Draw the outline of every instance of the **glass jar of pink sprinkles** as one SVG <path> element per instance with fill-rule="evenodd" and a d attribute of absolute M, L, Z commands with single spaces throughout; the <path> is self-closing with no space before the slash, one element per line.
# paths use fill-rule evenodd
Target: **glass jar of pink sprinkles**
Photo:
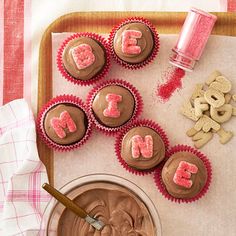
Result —
<path fill-rule="evenodd" d="M 192 71 L 195 65 L 196 61 L 198 61 L 204 49 L 213 27 L 216 21 L 217 17 L 214 15 L 195 8 L 191 8 L 186 18 L 175 47 L 172 49 L 172 53 L 170 57 L 170 63 L 174 65 L 187 71 Z"/>

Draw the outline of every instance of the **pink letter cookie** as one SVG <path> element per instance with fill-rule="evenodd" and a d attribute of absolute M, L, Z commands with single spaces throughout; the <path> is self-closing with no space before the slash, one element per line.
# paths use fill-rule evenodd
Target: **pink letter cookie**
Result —
<path fill-rule="evenodd" d="M 140 135 L 136 135 L 132 137 L 132 157 L 135 158 L 135 159 L 140 157 L 140 153 L 141 153 L 143 157 L 147 158 L 151 158 L 153 155 L 153 139 L 151 135 L 146 135 L 144 141 L 143 139 Z"/>
<path fill-rule="evenodd" d="M 190 180 L 191 176 L 191 174 L 194 174 L 198 172 L 198 167 L 196 165 L 188 163 L 189 162 L 181 161 L 177 169 L 173 178 L 174 183 L 175 183 L 180 186 L 182 186 L 186 188 L 191 188 L 192 184 L 192 180 Z"/>
<path fill-rule="evenodd" d="M 106 117 L 116 118 L 120 117 L 120 111 L 118 109 L 118 102 L 121 102 L 122 100 L 122 96 L 115 94 L 107 94 L 106 96 L 106 100 L 108 103 L 108 107 L 103 111 L 103 115 Z"/>
<path fill-rule="evenodd" d="M 70 133 L 75 132 L 77 129 L 76 125 L 70 115 L 67 111 L 63 111 L 60 115 L 59 119 L 58 117 L 56 117 L 52 118 L 50 122 L 52 126 L 58 137 L 62 139 L 62 138 L 66 137 L 66 134 L 64 130 L 67 126 Z"/>
<path fill-rule="evenodd" d="M 87 44 L 81 44 L 72 49 L 72 56 L 74 61 L 76 65 L 79 70 L 84 69 L 88 67 L 94 63 L 95 59 L 95 55 L 93 54 L 91 46 Z"/>
<path fill-rule="evenodd" d="M 137 38 L 141 38 L 142 37 L 142 33 L 140 31 L 134 30 L 125 30 L 122 34 L 122 52 L 126 54 L 132 54 L 130 55 L 140 54 L 141 52 L 141 47 L 139 46 L 137 46 Z"/>

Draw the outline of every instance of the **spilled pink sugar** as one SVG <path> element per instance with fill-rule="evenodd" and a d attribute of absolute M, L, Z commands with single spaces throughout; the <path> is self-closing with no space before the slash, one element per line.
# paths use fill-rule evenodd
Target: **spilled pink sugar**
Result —
<path fill-rule="evenodd" d="M 185 71 L 183 69 L 174 67 L 175 68 L 167 69 L 167 70 L 164 76 L 164 80 L 167 81 L 163 84 L 159 85 L 158 86 L 156 94 L 159 98 L 160 97 L 163 102 L 168 101 L 169 99 L 173 94 L 176 90 L 182 88 L 182 79 L 185 75 Z"/>

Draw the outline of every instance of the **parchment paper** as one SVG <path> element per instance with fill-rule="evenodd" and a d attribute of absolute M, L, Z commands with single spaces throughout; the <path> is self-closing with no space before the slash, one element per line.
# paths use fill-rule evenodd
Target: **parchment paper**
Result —
<path fill-rule="evenodd" d="M 154 183 L 152 175 L 142 177 L 133 175 L 124 170 L 118 162 L 115 156 L 114 149 L 114 138 L 108 138 L 99 132 L 95 131 L 89 141 L 79 150 L 67 153 L 59 153 L 55 152 L 54 156 L 55 162 L 55 184 L 58 188 L 75 178 L 92 173 L 108 173 L 122 176 L 139 185 L 148 195 L 155 204 L 161 219 L 163 234 L 165 236 L 200 236 L 226 236 L 232 236 L 236 235 L 236 156 L 235 152 L 236 142 L 236 136 L 227 145 L 220 145 L 217 134 L 201 151 L 205 153 L 211 161 L 213 170 L 213 178 L 212 183 L 208 192 L 203 198 L 196 202 L 189 204 L 181 204 L 173 203 L 164 198 L 158 191 Z M 115 63 L 112 63 L 112 68 L 106 79 L 119 78 L 129 81 L 137 87 L 143 97 L 144 105 L 144 110 L 141 117 L 151 119 L 159 123 L 165 130 L 170 140 L 171 145 L 182 144 L 192 145 L 191 139 L 186 136 L 185 132 L 195 124 L 181 115 L 179 111 L 181 106 L 185 100 L 189 98 L 193 90 L 195 84 L 204 82 L 206 78 L 213 70 L 218 69 L 233 82 L 233 92 L 236 93 L 236 37 L 215 36 L 211 36 L 200 61 L 192 73 L 188 72 L 183 80 L 183 88 L 174 94 L 168 102 L 162 103 L 158 100 L 155 94 L 157 85 L 160 81 L 163 73 L 169 66 L 168 59 L 171 49 L 174 45 L 177 38 L 177 35 L 160 35 L 160 41 L 161 45 L 159 54 L 154 62 L 143 69 L 135 72 L 123 69 Z M 53 96 L 66 93 L 73 94 L 80 97 L 85 101 L 86 96 L 91 87 L 83 87 L 75 85 L 63 79 L 56 67 L 56 52 L 62 40 L 69 35 L 66 33 L 52 35 L 53 51 Z M 227 130 L 231 130 L 236 134 L 236 117 L 234 117 L 228 122 L 222 126 Z"/>

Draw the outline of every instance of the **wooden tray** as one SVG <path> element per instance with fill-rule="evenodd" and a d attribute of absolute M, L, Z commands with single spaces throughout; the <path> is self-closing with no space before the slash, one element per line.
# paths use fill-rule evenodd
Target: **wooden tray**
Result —
<path fill-rule="evenodd" d="M 178 34 L 183 24 L 186 14 L 187 13 L 163 12 L 93 12 L 85 13 L 77 12 L 62 16 L 49 25 L 44 34 L 41 41 L 39 56 L 39 72 L 38 95 L 38 110 L 48 101 L 52 98 L 52 56 L 51 33 L 68 32 L 75 32 L 84 31 L 102 33 L 109 33 L 112 27 L 124 18 L 135 16 L 140 16 L 149 19 L 156 27 L 159 34 Z M 232 13 L 213 13 L 219 17 L 213 30 L 213 34 L 221 35 L 236 36 L 236 14 Z M 47 146 L 38 139 L 38 147 L 40 159 L 43 161 L 47 169 L 50 183 L 53 184 L 53 151 L 46 147 Z"/>

